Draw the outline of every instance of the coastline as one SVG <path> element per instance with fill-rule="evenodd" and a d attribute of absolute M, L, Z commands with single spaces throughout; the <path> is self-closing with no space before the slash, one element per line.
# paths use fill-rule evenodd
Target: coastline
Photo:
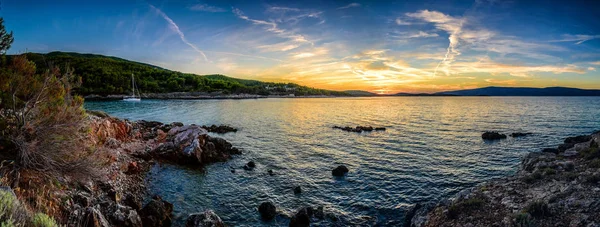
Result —
<path fill-rule="evenodd" d="M 338 96 L 316 95 L 303 96 L 285 95 L 268 95 L 246 94 L 231 94 L 227 95 L 219 94 L 212 94 L 201 92 L 176 92 L 174 93 L 154 93 L 142 94 L 141 98 L 147 99 L 166 100 L 191 100 L 232 99 L 253 99 L 276 98 L 326 98 L 349 97 L 357 97 L 355 96 Z M 105 96 L 97 95 L 88 95 L 84 97 L 85 100 L 98 101 L 124 100 L 122 99 L 128 95 L 109 95 Z"/>
<path fill-rule="evenodd" d="M 443 200 L 435 204 L 415 204 L 406 211 L 405 226 L 600 226 L 600 160 L 600 152 L 598 146 L 600 139 L 600 131 L 592 134 L 566 138 L 564 143 L 555 148 L 545 148 L 540 151 L 527 154 L 521 161 L 519 169 L 514 175 L 482 183 L 474 187 L 463 190 L 454 196 Z"/>

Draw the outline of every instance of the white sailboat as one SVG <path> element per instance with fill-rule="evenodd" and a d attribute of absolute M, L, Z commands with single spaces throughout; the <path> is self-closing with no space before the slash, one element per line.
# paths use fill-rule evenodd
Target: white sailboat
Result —
<path fill-rule="evenodd" d="M 130 96 L 125 96 L 123 99 L 123 101 L 141 101 L 141 98 L 139 94 L 139 88 L 138 90 L 138 94 L 136 97 L 136 93 L 135 89 L 136 87 L 135 83 L 134 76 L 132 73 L 132 95 Z"/>

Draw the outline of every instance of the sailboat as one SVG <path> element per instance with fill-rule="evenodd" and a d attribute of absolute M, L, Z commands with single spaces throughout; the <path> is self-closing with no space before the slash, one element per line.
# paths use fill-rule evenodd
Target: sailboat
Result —
<path fill-rule="evenodd" d="M 134 76 L 132 73 L 132 95 L 130 96 L 125 96 L 123 99 L 123 101 L 141 101 L 141 97 L 139 95 L 139 88 L 138 91 L 138 96 L 136 96 L 136 93 L 135 88 L 136 88 Z"/>

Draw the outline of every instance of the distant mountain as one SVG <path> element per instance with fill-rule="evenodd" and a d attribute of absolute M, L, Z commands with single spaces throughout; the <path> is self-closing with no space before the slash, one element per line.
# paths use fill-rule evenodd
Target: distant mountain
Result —
<path fill-rule="evenodd" d="M 352 96 L 368 97 L 371 96 L 381 96 L 378 94 L 366 91 L 358 90 L 347 90 L 343 92 L 350 94 Z"/>
<path fill-rule="evenodd" d="M 94 94 L 103 96 L 128 94 L 131 89 L 131 75 L 134 74 L 138 88 L 144 93 L 194 92 L 203 92 L 215 94 L 246 94 L 269 95 L 321 96 L 350 96 L 343 92 L 312 88 L 292 83 L 278 83 L 239 79 L 220 75 L 199 75 L 174 71 L 148 64 L 128 60 L 116 57 L 93 54 L 86 54 L 66 52 L 52 52 L 47 54 L 33 53 L 25 53 L 28 59 L 36 63 L 38 73 L 45 71 L 49 65 L 56 65 L 62 67 L 68 66 L 74 69 L 76 75 L 81 77 L 83 83 L 81 87 L 76 90 L 77 94 L 86 95 Z M 7 56 L 10 58 L 15 56 Z"/>
<path fill-rule="evenodd" d="M 443 92 L 434 93 L 433 95 L 444 95 L 467 96 L 600 96 L 600 90 L 590 90 L 574 88 L 560 87 L 534 88 L 522 87 L 486 87 L 482 88 L 472 89 L 466 90 L 462 90 Z"/>

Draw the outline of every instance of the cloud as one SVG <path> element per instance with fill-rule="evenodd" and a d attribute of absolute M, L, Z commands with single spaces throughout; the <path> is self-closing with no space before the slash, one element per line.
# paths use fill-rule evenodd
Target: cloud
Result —
<path fill-rule="evenodd" d="M 309 43 L 313 45 L 315 45 L 313 43 L 308 40 L 302 35 L 297 34 L 288 31 L 279 27 L 278 24 L 272 21 L 266 21 L 262 20 L 252 19 L 247 16 L 240 10 L 236 8 L 233 8 L 232 11 L 238 18 L 248 21 L 256 25 L 266 26 L 267 27 L 266 31 L 268 31 L 278 35 L 280 37 L 285 38 L 301 43 Z"/>
<path fill-rule="evenodd" d="M 346 9 L 350 8 L 359 7 L 362 5 L 358 3 L 350 3 L 350 4 L 337 8 L 338 10 L 342 9 Z"/>
<path fill-rule="evenodd" d="M 437 65 L 434 73 L 434 77 L 437 72 L 439 67 L 443 64 L 446 75 L 450 75 L 450 67 L 456 56 L 461 54 L 457 48 L 459 43 L 459 37 L 463 30 L 464 19 L 450 16 L 436 11 L 422 10 L 415 13 L 407 13 L 406 15 L 413 18 L 420 19 L 427 22 L 434 23 L 437 29 L 446 31 L 449 35 L 449 44 L 445 55 L 443 60 Z"/>
<path fill-rule="evenodd" d="M 190 7 L 189 8 L 189 9 L 194 11 L 211 12 L 225 12 L 228 10 L 219 7 L 207 5 L 208 4 L 197 4 Z"/>
<path fill-rule="evenodd" d="M 169 17 L 162 11 L 152 5 L 148 5 L 155 10 L 158 15 L 159 15 L 169 23 L 169 28 L 173 31 L 177 33 L 181 40 L 183 42 L 197 52 L 203 57 L 205 61 L 209 61 L 206 55 L 197 47 L 186 39 L 184 34 L 180 29 L 178 25 Z"/>
<path fill-rule="evenodd" d="M 518 77 L 531 77 L 533 73 L 555 73 L 553 74 L 572 73 L 582 74 L 586 71 L 574 65 L 565 65 L 561 66 L 549 65 L 542 65 L 534 66 L 511 64 L 504 64 L 495 62 L 488 58 L 483 58 L 473 62 L 456 62 L 453 67 L 454 71 L 457 73 L 489 73 L 493 75 L 495 74 L 506 73 Z"/>
<path fill-rule="evenodd" d="M 313 53 L 299 53 L 301 54 L 297 54 L 293 56 L 293 58 L 298 59 L 310 57 L 315 56 L 315 54 Z"/>
<path fill-rule="evenodd" d="M 399 18 L 398 17 L 395 21 L 396 24 L 399 25 L 411 25 L 412 23 L 404 21 Z"/>
<path fill-rule="evenodd" d="M 391 36 L 395 38 L 406 39 L 421 38 L 425 38 L 438 37 L 439 35 L 435 33 L 429 33 L 422 31 L 419 31 L 415 32 L 404 32 L 397 35 L 393 35 Z"/>
<path fill-rule="evenodd" d="M 600 61 L 596 61 L 598 62 L 591 62 L 591 64 L 596 65 L 600 65 Z"/>
<path fill-rule="evenodd" d="M 596 71 L 596 68 L 592 67 L 588 67 L 588 71 Z"/>
<path fill-rule="evenodd" d="M 296 11 L 301 11 L 301 10 L 297 8 L 285 7 L 280 7 L 274 6 L 276 7 L 271 7 L 267 8 L 267 11 L 284 12 L 293 11 L 298 12 Z"/>
<path fill-rule="evenodd" d="M 554 40 L 550 42 L 575 42 L 576 45 L 578 45 L 590 40 L 596 39 L 600 39 L 600 35 L 587 35 L 579 34 L 575 35 L 565 34 L 562 39 L 558 40 Z"/>

